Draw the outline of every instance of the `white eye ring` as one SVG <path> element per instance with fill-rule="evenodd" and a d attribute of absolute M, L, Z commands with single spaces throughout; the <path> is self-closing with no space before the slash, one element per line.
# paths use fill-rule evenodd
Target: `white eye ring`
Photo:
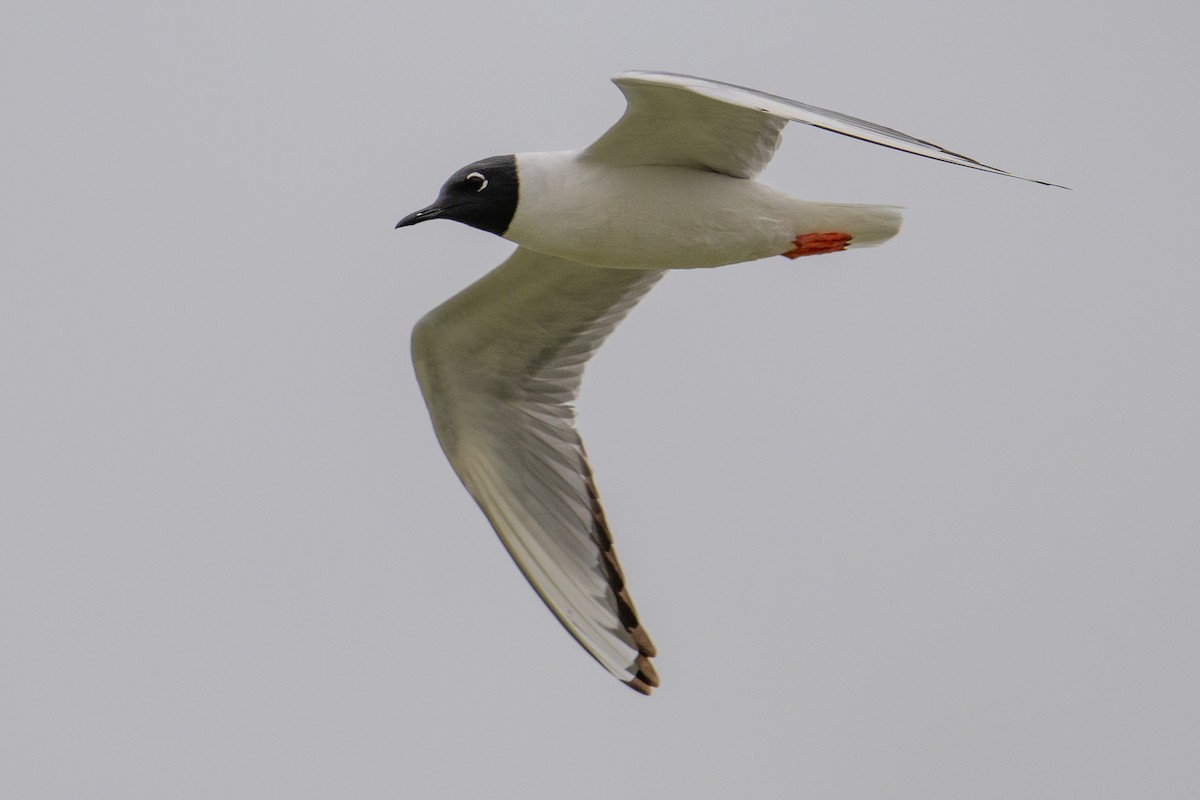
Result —
<path fill-rule="evenodd" d="M 466 176 L 466 180 L 469 181 L 473 179 L 477 179 L 480 181 L 480 185 L 476 191 L 479 192 L 485 189 L 488 185 L 488 181 L 484 175 L 479 172 L 472 172 Z"/>

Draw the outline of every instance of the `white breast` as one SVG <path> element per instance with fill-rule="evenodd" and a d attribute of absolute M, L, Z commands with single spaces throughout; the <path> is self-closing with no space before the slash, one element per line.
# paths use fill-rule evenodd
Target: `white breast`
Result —
<path fill-rule="evenodd" d="M 569 152 L 523 154 L 516 157 L 520 189 L 517 211 L 504 237 L 537 251 L 593 266 L 649 269 L 713 267 L 777 255 L 787 250 L 797 233 L 797 218 L 808 204 L 757 182 L 689 168 L 653 166 L 612 167 L 592 163 Z"/>

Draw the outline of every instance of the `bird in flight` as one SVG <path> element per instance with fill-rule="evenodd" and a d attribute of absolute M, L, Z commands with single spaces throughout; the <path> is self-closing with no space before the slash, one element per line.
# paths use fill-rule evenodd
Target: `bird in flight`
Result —
<path fill-rule="evenodd" d="M 535 591 L 580 645 L 616 677 L 644 695 L 660 684 L 651 660 L 657 652 L 635 610 L 575 422 L 574 404 L 587 361 L 622 319 L 668 270 L 720 266 L 780 255 L 791 259 L 880 244 L 897 234 L 902 216 L 895 207 L 816 202 L 794 198 L 755 180 L 779 146 L 782 128 L 794 121 L 905 152 L 985 172 L 1020 177 L 892 129 L 846 115 L 731 84 L 667 72 L 628 71 L 612 77 L 627 99 L 625 115 L 596 141 L 581 150 L 495 156 L 464 166 L 446 181 L 434 203 L 401 219 L 397 228 L 435 219 L 450 219 L 513 241 L 519 246 L 501 265 L 424 316 L 413 329 L 412 348 L 415 370 L 438 439 L 450 463 Z"/>

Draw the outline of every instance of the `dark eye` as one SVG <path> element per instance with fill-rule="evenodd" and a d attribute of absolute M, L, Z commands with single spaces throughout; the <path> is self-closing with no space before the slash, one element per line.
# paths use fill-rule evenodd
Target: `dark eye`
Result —
<path fill-rule="evenodd" d="M 488 181 L 484 175 L 478 172 L 472 172 L 466 176 L 466 181 L 476 192 L 480 192 L 488 186 Z"/>

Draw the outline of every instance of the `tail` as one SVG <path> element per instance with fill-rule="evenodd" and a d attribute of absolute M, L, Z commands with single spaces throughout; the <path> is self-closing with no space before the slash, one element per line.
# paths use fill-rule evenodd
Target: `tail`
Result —
<path fill-rule="evenodd" d="M 843 231 L 851 235 L 850 247 L 865 247 L 879 245 L 896 235 L 900 230 L 902 219 L 901 208 L 894 206 L 856 204 L 821 203 L 811 202 L 803 212 L 804 229 L 801 233 L 828 231 Z"/>

